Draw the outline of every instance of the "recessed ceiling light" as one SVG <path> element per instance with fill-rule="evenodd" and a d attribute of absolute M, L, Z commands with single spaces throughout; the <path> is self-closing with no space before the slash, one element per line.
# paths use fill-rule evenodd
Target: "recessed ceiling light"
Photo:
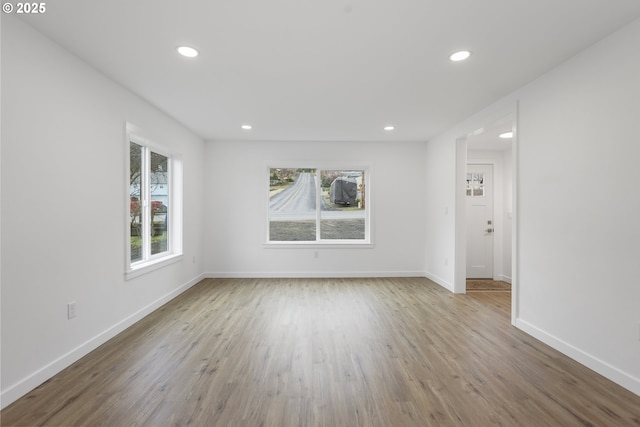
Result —
<path fill-rule="evenodd" d="M 241 126 L 242 129 L 247 130 L 251 130 L 252 128 L 252 126 L 247 124 L 245 124 Z"/>
<path fill-rule="evenodd" d="M 505 132 L 500 134 L 499 137 L 503 139 L 508 139 L 513 138 L 513 132 L 511 131 L 507 132 Z"/>
<path fill-rule="evenodd" d="M 463 51 L 458 51 L 451 54 L 449 57 L 450 60 L 456 62 L 465 60 L 470 57 L 471 53 L 470 51 L 462 50 Z"/>
<path fill-rule="evenodd" d="M 181 46 L 177 48 L 177 51 L 183 56 L 191 58 L 197 57 L 199 53 L 198 52 L 197 50 L 191 47 L 187 46 Z"/>
<path fill-rule="evenodd" d="M 390 125 L 389 126 L 385 126 L 384 129 L 386 131 L 391 131 L 395 129 L 395 127 Z"/>

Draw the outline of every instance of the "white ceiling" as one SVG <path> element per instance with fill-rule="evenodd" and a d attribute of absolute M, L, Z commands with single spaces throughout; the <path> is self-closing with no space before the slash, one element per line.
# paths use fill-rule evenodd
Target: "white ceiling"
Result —
<path fill-rule="evenodd" d="M 48 3 L 45 14 L 20 17 L 114 80 L 133 91 L 208 140 L 426 140 L 532 80 L 640 15 L 640 0 L 196 0 L 56 0 Z M 184 43 L 200 50 L 198 59 L 184 59 L 174 49 Z M 472 57 L 464 63 L 451 63 L 447 56 L 458 49 L 471 49 Z M 254 125 L 250 132 L 240 129 L 245 122 Z M 396 125 L 392 133 L 381 129 L 388 124 Z"/>

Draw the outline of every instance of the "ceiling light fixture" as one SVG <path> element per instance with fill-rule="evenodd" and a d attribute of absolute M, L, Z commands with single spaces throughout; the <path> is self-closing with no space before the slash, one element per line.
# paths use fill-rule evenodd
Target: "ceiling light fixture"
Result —
<path fill-rule="evenodd" d="M 244 130 L 251 130 L 252 128 L 252 126 L 247 124 L 245 124 L 240 127 Z"/>
<path fill-rule="evenodd" d="M 471 52 L 470 51 L 462 50 L 463 51 L 458 51 L 451 54 L 449 57 L 450 60 L 456 62 L 465 60 L 469 58 L 471 54 Z"/>
<path fill-rule="evenodd" d="M 189 58 L 193 58 L 198 56 L 199 52 L 195 49 L 191 47 L 187 46 L 181 46 L 177 48 L 177 50 L 181 55 Z"/>
<path fill-rule="evenodd" d="M 390 125 L 389 126 L 385 126 L 384 129 L 386 131 L 391 131 L 395 129 L 395 127 Z"/>
<path fill-rule="evenodd" d="M 503 139 L 509 139 L 513 138 L 513 132 L 511 131 L 507 132 L 506 132 L 499 134 L 499 137 Z"/>

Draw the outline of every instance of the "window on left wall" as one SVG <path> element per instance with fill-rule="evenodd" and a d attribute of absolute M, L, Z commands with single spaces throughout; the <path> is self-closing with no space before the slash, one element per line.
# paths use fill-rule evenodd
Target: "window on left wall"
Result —
<path fill-rule="evenodd" d="M 129 134 L 128 181 L 127 250 L 127 276 L 131 277 L 162 266 L 177 259 L 181 254 L 181 232 L 179 219 L 181 211 L 180 200 L 179 175 L 181 165 L 178 157 L 138 136 Z"/>

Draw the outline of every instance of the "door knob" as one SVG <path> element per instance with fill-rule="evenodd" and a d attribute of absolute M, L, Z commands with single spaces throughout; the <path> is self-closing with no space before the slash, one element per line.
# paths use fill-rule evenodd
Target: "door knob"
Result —
<path fill-rule="evenodd" d="M 491 233 L 495 230 L 493 228 L 489 228 L 485 230 L 487 233 Z"/>

